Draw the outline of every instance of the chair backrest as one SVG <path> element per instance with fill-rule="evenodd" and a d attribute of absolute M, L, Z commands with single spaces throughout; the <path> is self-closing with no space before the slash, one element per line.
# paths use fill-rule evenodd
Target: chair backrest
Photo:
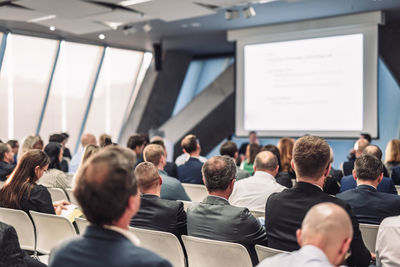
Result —
<path fill-rule="evenodd" d="M 13 226 L 17 233 L 20 245 L 22 249 L 27 250 L 35 251 L 35 246 L 36 242 L 34 225 L 28 215 L 24 211 L 20 210 L 4 208 L 0 208 L 0 221 Z"/>
<path fill-rule="evenodd" d="M 262 217 L 264 218 L 265 216 L 265 212 L 258 211 L 254 211 L 253 210 L 249 211 L 251 212 L 253 216 L 257 218 Z"/>
<path fill-rule="evenodd" d="M 183 186 L 186 192 L 193 202 L 200 202 L 208 195 L 206 187 L 203 185 L 198 184 L 194 184 L 182 183 Z"/>
<path fill-rule="evenodd" d="M 37 239 L 37 251 L 44 254 L 49 254 L 51 249 L 60 242 L 64 240 L 74 236 L 77 234 L 72 224 L 68 219 L 61 216 L 30 211 L 30 213 L 36 227 Z"/>
<path fill-rule="evenodd" d="M 51 197 L 53 202 L 57 201 L 66 200 L 68 201 L 69 200 L 68 197 L 63 189 L 59 188 L 47 188 L 50 193 Z"/>
<path fill-rule="evenodd" d="M 79 231 L 79 235 L 80 234 L 82 235 L 86 229 L 90 224 L 90 222 L 83 218 L 78 218 L 80 217 L 76 218 L 75 217 L 75 221 L 77 225 Z"/>
<path fill-rule="evenodd" d="M 287 253 L 287 251 L 280 250 L 267 247 L 259 245 L 255 245 L 255 249 L 259 260 L 260 262 L 265 259 L 281 253 Z"/>
<path fill-rule="evenodd" d="M 75 204 L 75 205 L 79 206 L 79 204 L 74 195 L 73 196 L 73 192 L 72 188 L 67 188 L 66 191 L 71 204 Z"/>
<path fill-rule="evenodd" d="M 192 202 L 190 201 L 177 200 L 183 203 L 184 205 L 184 209 L 186 213 L 189 206 Z"/>
<path fill-rule="evenodd" d="M 400 185 L 395 185 L 396 191 L 397 189 L 397 194 L 400 195 Z"/>
<path fill-rule="evenodd" d="M 169 232 L 164 232 L 152 230 L 130 227 L 130 230 L 139 238 L 141 242 L 141 246 L 150 250 L 154 252 L 162 257 L 166 259 L 175 267 L 185 267 L 185 259 L 183 249 L 177 237 Z"/>
<path fill-rule="evenodd" d="M 201 267 L 205 266 L 209 267 L 232 266 L 238 266 L 243 267 L 252 266 L 251 258 L 247 250 L 243 245 L 235 243 L 226 242 L 194 237 L 190 236 L 182 235 L 182 240 L 186 249 L 187 254 L 188 258 L 188 262 L 190 267 Z"/>
<path fill-rule="evenodd" d="M 360 223 L 359 226 L 362 236 L 362 238 L 365 244 L 369 251 L 375 253 L 375 247 L 378 229 L 379 227 L 379 225 L 368 224 L 364 224 Z"/>

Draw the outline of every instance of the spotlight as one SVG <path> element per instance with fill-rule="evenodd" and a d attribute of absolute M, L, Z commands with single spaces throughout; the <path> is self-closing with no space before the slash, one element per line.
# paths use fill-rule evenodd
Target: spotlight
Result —
<path fill-rule="evenodd" d="M 54 26 L 50 26 L 49 29 L 51 31 L 55 31 L 56 28 Z"/>
<path fill-rule="evenodd" d="M 151 25 L 147 23 L 145 24 L 144 24 L 142 28 L 144 32 L 150 32 L 152 29 Z"/>
<path fill-rule="evenodd" d="M 240 15 L 238 10 L 227 9 L 225 12 L 225 18 L 226 20 L 230 20 L 234 19 L 239 18 Z"/>
<path fill-rule="evenodd" d="M 105 38 L 105 35 L 103 34 L 99 34 L 98 38 L 102 40 L 106 39 Z"/>
<path fill-rule="evenodd" d="M 246 19 L 247 18 L 253 17 L 257 14 L 256 13 L 253 7 L 252 6 L 248 6 L 248 7 L 243 9 L 243 13 Z"/>

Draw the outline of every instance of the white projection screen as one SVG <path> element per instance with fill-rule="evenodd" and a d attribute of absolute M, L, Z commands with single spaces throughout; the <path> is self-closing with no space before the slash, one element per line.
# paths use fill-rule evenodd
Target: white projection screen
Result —
<path fill-rule="evenodd" d="M 299 136 L 309 134 L 335 138 L 345 138 L 358 137 L 361 131 L 370 133 L 372 137 L 378 137 L 377 90 L 378 40 L 378 24 L 383 21 L 381 12 L 372 12 L 368 13 L 331 18 L 230 31 L 227 38 L 236 43 L 236 135 L 243 136 L 254 130 L 262 137 Z"/>

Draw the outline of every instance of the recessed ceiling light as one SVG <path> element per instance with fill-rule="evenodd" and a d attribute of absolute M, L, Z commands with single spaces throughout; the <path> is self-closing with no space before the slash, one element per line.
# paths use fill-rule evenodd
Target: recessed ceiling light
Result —
<path fill-rule="evenodd" d="M 29 23 L 33 23 L 43 21 L 52 19 L 56 18 L 56 15 L 52 14 L 53 15 L 48 15 L 32 19 L 27 21 Z"/>
<path fill-rule="evenodd" d="M 56 28 L 54 26 L 50 26 L 49 29 L 51 31 L 55 31 Z"/>
<path fill-rule="evenodd" d="M 99 34 L 98 38 L 102 40 L 106 39 L 105 38 L 105 35 L 103 34 Z"/>
<path fill-rule="evenodd" d="M 137 4 L 152 1 L 150 0 L 124 0 L 126 1 L 122 1 L 118 3 L 118 5 L 126 7 L 127 6 L 129 6 Z"/>

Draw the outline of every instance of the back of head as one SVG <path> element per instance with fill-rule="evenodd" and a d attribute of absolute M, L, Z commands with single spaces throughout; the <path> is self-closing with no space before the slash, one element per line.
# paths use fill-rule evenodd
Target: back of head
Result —
<path fill-rule="evenodd" d="M 136 177 L 139 190 L 142 193 L 146 193 L 150 190 L 154 188 L 159 186 L 159 180 L 160 176 L 156 167 L 155 165 L 150 162 L 141 162 L 135 169 L 135 177 Z"/>
<path fill-rule="evenodd" d="M 112 137 L 110 135 L 106 134 L 101 134 L 99 137 L 99 146 L 102 147 L 109 145 L 111 143 L 112 145 Z"/>
<path fill-rule="evenodd" d="M 50 134 L 49 141 L 50 142 L 56 142 L 61 143 L 65 140 L 65 136 L 61 134 L 52 134 L 51 136 Z"/>
<path fill-rule="evenodd" d="M 368 143 L 371 143 L 372 139 L 370 134 L 366 133 L 361 133 L 360 136 L 360 138 L 364 139 L 368 141 Z"/>
<path fill-rule="evenodd" d="M 44 150 L 45 153 L 49 156 L 50 160 L 49 169 L 61 169 L 60 154 L 62 149 L 62 145 L 60 143 L 56 142 L 49 142 L 51 143 L 47 144 Z"/>
<path fill-rule="evenodd" d="M 393 139 L 389 141 L 386 147 L 385 154 L 385 162 L 400 162 L 400 139 Z"/>
<path fill-rule="evenodd" d="M 96 145 L 97 143 L 96 138 L 93 134 L 87 133 L 86 133 L 82 135 L 81 139 L 81 143 L 83 147 L 84 147 L 90 144 Z"/>
<path fill-rule="evenodd" d="M 238 149 L 235 143 L 231 141 L 226 141 L 228 142 L 223 143 L 220 148 L 220 155 L 224 156 L 225 155 L 234 158 L 236 153 L 238 152 Z"/>
<path fill-rule="evenodd" d="M 130 136 L 127 143 L 127 147 L 133 150 L 137 147 L 139 146 L 139 147 L 145 144 L 145 139 L 143 135 L 139 134 L 135 134 L 135 135 Z"/>
<path fill-rule="evenodd" d="M 372 155 L 379 159 L 380 161 L 382 158 L 382 152 L 380 148 L 378 146 L 374 145 L 369 145 L 363 150 L 363 154 L 366 155 Z"/>
<path fill-rule="evenodd" d="M 368 140 L 361 138 L 357 140 L 354 145 L 354 149 L 356 152 L 356 157 L 358 154 L 358 156 L 362 154 L 364 150 L 369 144 Z"/>
<path fill-rule="evenodd" d="M 306 178 L 310 178 L 313 180 L 318 180 L 324 173 L 325 169 L 329 166 L 330 160 L 330 148 L 326 141 L 323 138 L 315 136 L 303 136 L 295 142 L 293 150 L 293 159 L 295 167 L 296 175 L 297 177 Z"/>
<path fill-rule="evenodd" d="M 83 153 L 80 165 L 82 165 L 93 155 L 99 152 L 100 151 L 100 147 L 96 145 L 90 144 L 86 146 Z"/>
<path fill-rule="evenodd" d="M 255 159 L 255 167 L 257 171 L 275 171 L 278 165 L 278 161 L 276 157 L 272 152 L 266 151 L 261 151 L 263 152 L 258 153 Z"/>
<path fill-rule="evenodd" d="M 143 152 L 143 156 L 145 161 L 147 162 L 151 162 L 154 166 L 158 167 L 159 163 L 160 164 L 162 156 L 164 156 L 164 149 L 162 146 L 154 144 L 149 144 L 151 145 L 146 146 Z"/>
<path fill-rule="evenodd" d="M 16 140 L 9 140 L 8 142 L 7 140 L 7 145 L 8 143 L 11 147 L 11 148 L 15 149 L 13 148 L 18 148 L 19 146 L 18 141 Z"/>
<path fill-rule="evenodd" d="M 197 141 L 197 137 L 195 135 L 191 134 L 186 136 L 185 136 L 181 142 L 181 145 L 184 150 L 189 154 L 196 151 L 197 149 L 197 145 L 198 145 Z"/>
<path fill-rule="evenodd" d="M 153 139 L 155 140 L 151 139 L 153 140 L 149 143 L 152 144 L 159 145 L 163 147 L 164 151 L 166 149 L 164 141 L 161 139 Z"/>
<path fill-rule="evenodd" d="M 262 151 L 269 151 L 273 153 L 276 157 L 278 161 L 278 165 L 281 166 L 280 155 L 280 153 L 278 147 L 272 144 L 269 144 L 265 145 L 262 149 Z"/>
<path fill-rule="evenodd" d="M 285 172 L 291 171 L 291 162 L 293 155 L 294 140 L 292 138 L 284 137 L 279 140 L 279 141 L 277 145 L 278 148 L 280 153 L 280 156 L 282 171 L 287 171 Z"/>
<path fill-rule="evenodd" d="M 11 146 L 9 144 L 5 143 L 1 143 L 0 146 L 0 161 L 3 161 L 6 155 L 6 153 L 11 151 Z"/>
<path fill-rule="evenodd" d="M 358 179 L 363 180 L 375 180 L 379 178 L 383 171 L 383 163 L 379 159 L 372 155 L 364 154 L 357 158 L 354 165 L 354 170 Z"/>
<path fill-rule="evenodd" d="M 137 194 L 137 188 L 136 179 L 134 173 L 135 158 L 132 152 L 127 149 L 115 146 L 109 146 L 104 149 L 89 159 L 77 173 L 77 183 L 74 190 L 74 195 L 82 208 L 84 214 L 91 223 L 98 225 L 109 225 L 121 218 L 125 211 L 130 197 Z"/>
<path fill-rule="evenodd" d="M 22 155 L 26 152 L 32 149 L 42 149 L 38 147 L 41 143 L 43 147 L 43 142 L 40 137 L 41 136 L 34 135 L 36 136 L 27 136 L 24 140 L 22 144 L 21 151 L 20 155 Z"/>
<path fill-rule="evenodd" d="M 202 169 L 202 173 L 204 180 L 206 186 L 209 192 L 218 191 L 223 191 L 227 189 L 232 180 L 236 178 L 236 165 L 234 161 L 231 157 L 227 156 L 214 156 L 208 160 L 204 163 Z"/>

